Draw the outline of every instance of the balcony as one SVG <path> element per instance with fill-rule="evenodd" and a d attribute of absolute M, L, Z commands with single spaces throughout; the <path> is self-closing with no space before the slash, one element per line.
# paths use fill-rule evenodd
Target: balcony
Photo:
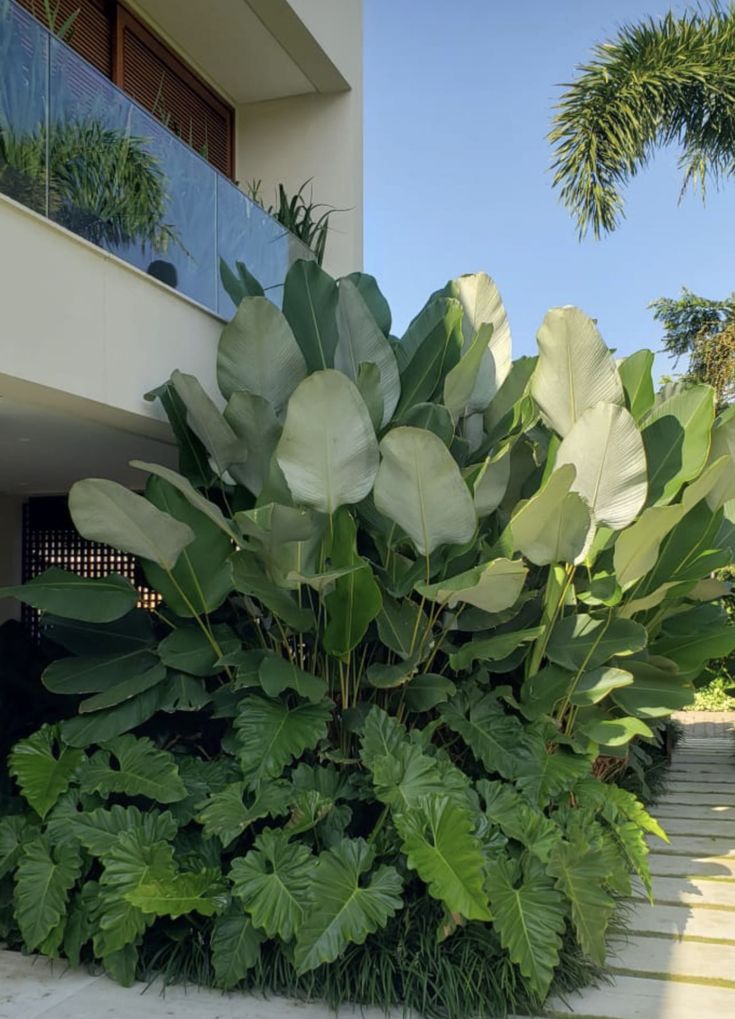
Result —
<path fill-rule="evenodd" d="M 157 118 L 146 111 L 11 0 L 0 0 L 0 192 L 164 283 L 220 317 L 229 317 L 234 308 L 220 281 L 219 264 L 243 261 L 277 303 L 288 266 L 297 258 L 312 257 L 307 248 Z"/>

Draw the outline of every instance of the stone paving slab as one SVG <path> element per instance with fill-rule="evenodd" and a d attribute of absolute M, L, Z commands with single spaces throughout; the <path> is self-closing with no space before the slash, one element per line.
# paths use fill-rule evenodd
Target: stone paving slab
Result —
<path fill-rule="evenodd" d="M 568 1003 L 552 1002 L 549 1007 L 549 1013 L 554 1016 L 576 1015 L 577 1019 L 730 1019 L 735 1013 L 735 989 L 666 980 L 618 976 L 612 986 L 603 986 L 570 996 Z"/>
<path fill-rule="evenodd" d="M 631 931 L 649 933 L 662 934 L 675 938 L 703 938 L 725 942 L 735 945 L 735 916 L 731 909 L 709 908 L 693 908 L 686 905 L 672 905 L 656 902 L 653 906 L 649 903 L 635 901 L 635 905 L 626 916 L 626 923 Z"/>
<path fill-rule="evenodd" d="M 701 908 L 735 909 L 735 881 L 718 881 L 696 878 L 655 876 L 652 880 L 653 895 L 655 903 L 681 904 Z M 647 901 L 648 897 L 641 881 L 635 878 L 634 885 L 634 893 L 636 897 Z M 735 916 L 732 921 L 735 925 Z"/>
<path fill-rule="evenodd" d="M 728 858 L 714 859 L 710 857 L 704 857 L 680 855 L 675 854 L 665 855 L 656 852 L 650 854 L 648 862 L 652 874 L 660 876 L 676 876 L 723 879 L 735 880 L 735 858 Z"/>
<path fill-rule="evenodd" d="M 731 838 L 704 835 L 700 836 L 680 835 L 668 845 L 656 836 L 647 836 L 648 845 L 659 854 L 666 855 L 680 855 L 705 856 L 722 858 L 735 857 L 735 843 Z"/>
<path fill-rule="evenodd" d="M 715 817 L 697 819 L 673 817 L 658 817 L 667 835 L 692 835 L 713 836 L 735 840 L 735 820 L 727 820 Z"/>
<path fill-rule="evenodd" d="M 714 944 L 694 941 L 676 941 L 664 936 L 631 936 L 623 946 L 617 946 L 609 961 L 612 968 L 656 977 L 664 975 L 684 976 L 698 980 L 711 980 L 720 981 L 724 978 L 732 978 L 728 981 L 735 989 L 735 946 Z M 703 1019 L 701 1015 L 695 1019 Z"/>
<path fill-rule="evenodd" d="M 708 820 L 735 820 L 735 806 L 667 803 L 660 802 L 650 809 L 657 819 L 661 820 L 665 828 L 667 818 L 690 819 L 707 821 Z"/>

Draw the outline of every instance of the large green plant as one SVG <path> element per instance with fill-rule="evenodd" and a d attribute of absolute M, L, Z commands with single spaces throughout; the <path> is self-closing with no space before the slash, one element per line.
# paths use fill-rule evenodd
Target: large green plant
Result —
<path fill-rule="evenodd" d="M 707 660 L 735 647 L 711 572 L 733 558 L 733 414 L 715 417 L 713 390 L 703 385 L 654 389 L 646 350 L 616 363 L 590 318 L 572 307 L 552 309 L 539 329 L 539 356 L 511 361 L 509 325 L 497 289 L 486 275 L 460 277 L 433 294 L 399 341 L 390 335 L 390 312 L 373 278 L 358 273 L 335 282 L 313 262 L 296 262 L 286 280 L 281 313 L 244 269 L 226 280 L 240 307 L 220 338 L 217 368 L 223 411 L 192 377 L 177 371 L 158 392 L 180 443 L 181 472 L 138 462 L 148 481 L 142 496 L 107 480 L 83 480 L 70 491 L 70 510 L 80 534 L 136 555 L 161 602 L 151 615 L 136 608 L 137 591 L 119 576 L 89 581 L 53 568 L 12 593 L 43 611 L 48 634 L 70 653 L 44 671 L 46 689 L 71 697 L 69 716 L 17 744 L 9 763 L 28 808 L 0 822 L 0 868 L 14 875 L 14 919 L 26 948 L 75 960 L 92 953 L 122 982 L 132 981 L 139 952 L 163 925 L 183 915 L 208 938 L 217 982 L 232 987 L 278 958 L 290 973 L 319 972 L 390 930 L 430 919 L 446 945 L 495 942 L 536 1001 L 545 998 L 568 940 L 599 964 L 617 897 L 629 894 L 631 870 L 648 882 L 646 833 L 666 837 L 632 794 L 604 781 L 651 722 L 686 704 Z"/>

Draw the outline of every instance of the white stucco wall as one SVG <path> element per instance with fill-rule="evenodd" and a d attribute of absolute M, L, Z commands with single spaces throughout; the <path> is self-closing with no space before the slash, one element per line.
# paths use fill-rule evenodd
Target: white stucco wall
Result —
<path fill-rule="evenodd" d="M 215 393 L 215 355 L 222 324 L 215 316 L 141 272 L 8 199 L 0 195 L 0 295 L 3 304 L 0 319 L 0 395 L 30 402 L 154 437 L 167 438 L 170 433 L 157 406 L 144 400 L 144 393 L 166 380 L 174 368 L 195 374 L 209 391 Z"/>

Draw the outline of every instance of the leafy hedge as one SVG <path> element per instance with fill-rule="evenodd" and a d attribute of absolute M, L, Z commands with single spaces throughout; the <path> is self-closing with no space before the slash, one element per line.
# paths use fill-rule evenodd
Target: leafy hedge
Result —
<path fill-rule="evenodd" d="M 44 670 L 44 687 L 69 699 L 68 716 L 16 744 L 9 763 L 25 805 L 0 821 L 0 874 L 13 875 L 13 898 L 4 929 L 34 952 L 100 960 L 112 977 L 129 984 L 157 933 L 177 922 L 201 938 L 220 987 L 250 984 L 274 954 L 296 981 L 340 965 L 380 937 L 431 938 L 436 960 L 463 959 L 474 943 L 483 959 L 501 957 L 534 1001 L 544 999 L 568 946 L 601 965 L 608 924 L 635 871 L 649 888 L 646 835 L 666 836 L 631 793 L 609 782 L 637 738 L 652 736 L 649 723 L 688 703 L 705 662 L 735 648 L 711 573 L 733 559 L 733 413 L 716 416 L 711 388 L 669 386 L 654 394 L 649 351 L 615 362 L 590 318 L 571 307 L 550 310 L 538 331 L 539 356 L 512 361 L 507 317 L 493 282 L 483 274 L 458 278 L 432 296 L 399 341 L 390 335 L 390 310 L 371 276 L 356 274 L 335 282 L 314 263 L 298 261 L 288 274 L 281 313 L 242 266 L 224 276 L 239 310 L 223 331 L 216 362 L 223 412 L 194 378 L 177 371 L 157 392 L 180 443 L 180 472 L 148 463 L 144 496 L 100 479 L 81 481 L 70 492 L 70 511 L 81 535 L 136 555 L 161 604 L 150 614 L 137 609 L 138 592 L 120 576 L 88 581 L 54 568 L 11 593 L 43 611 L 46 633 L 68 653 Z M 433 1010 L 461 1016 L 455 990 L 438 991 Z M 393 960 L 411 983 L 411 959 L 399 953 Z M 344 994 L 371 995 L 346 981 Z"/>

